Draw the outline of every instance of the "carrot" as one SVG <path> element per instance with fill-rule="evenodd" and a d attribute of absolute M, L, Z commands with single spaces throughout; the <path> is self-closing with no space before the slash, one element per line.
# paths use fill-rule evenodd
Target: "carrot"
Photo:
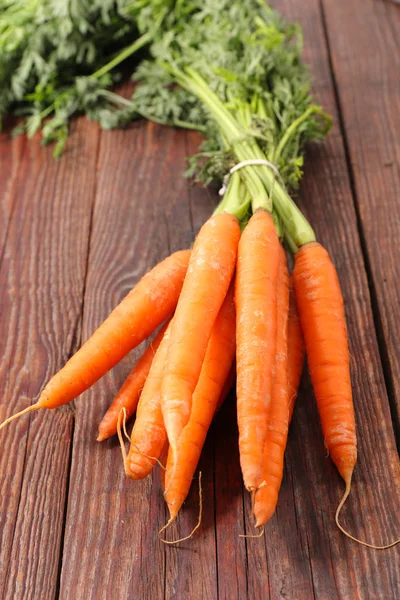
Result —
<path fill-rule="evenodd" d="M 288 336 L 288 384 L 290 405 L 289 424 L 291 421 L 292 417 L 303 368 L 305 351 L 304 340 L 297 308 L 295 295 L 293 287 L 293 279 L 290 277 L 289 288 L 289 296 L 290 300 L 289 305 Z"/>
<path fill-rule="evenodd" d="M 240 462 L 245 485 L 248 491 L 255 490 L 261 482 L 264 448 L 267 436 L 267 427 L 272 385 L 276 346 L 276 288 L 280 250 L 280 245 L 272 218 L 267 212 L 261 210 L 254 213 L 244 230 L 239 244 L 235 296 L 237 315 L 236 335 L 237 343 L 237 406 L 239 433 Z"/>
<path fill-rule="evenodd" d="M 352 475 L 357 459 L 357 445 L 349 363 L 349 352 L 343 301 L 336 270 L 326 250 L 319 244 L 315 242 L 302 246 L 295 256 L 295 265 L 293 273 L 293 281 L 300 318 L 306 346 L 309 369 L 319 412 L 326 446 L 346 485 L 350 485 Z"/>
<path fill-rule="evenodd" d="M 272 394 L 268 422 L 267 440 L 264 449 L 264 457 L 262 477 L 262 482 L 255 495 L 254 512 L 257 527 L 265 524 L 274 513 L 278 499 L 278 495 L 282 480 L 284 463 L 284 454 L 286 447 L 289 425 L 290 403 L 288 383 L 288 327 L 289 305 L 289 276 L 285 251 L 281 245 L 280 249 L 279 270 L 277 284 L 277 315 L 276 326 L 277 330 L 276 339 L 275 371 L 272 389 Z"/>
<path fill-rule="evenodd" d="M 234 271 L 240 234 L 240 228 L 237 219 L 229 213 L 221 213 L 212 217 L 204 224 L 195 240 L 187 272 L 172 324 L 171 339 L 162 385 L 162 411 L 171 451 L 176 452 L 178 438 L 190 415 L 192 402 L 192 396 L 198 380 L 214 323 L 225 297 Z"/>
<path fill-rule="evenodd" d="M 313 242 L 301 247 L 295 256 L 295 267 L 293 273 L 293 281 L 302 328 L 304 335 L 310 373 L 321 421 L 325 444 L 333 461 L 345 483 L 345 491 L 335 513 L 335 521 L 339 529 L 348 537 L 356 542 L 373 549 L 382 550 L 392 547 L 400 543 L 400 539 L 382 546 L 377 546 L 358 539 L 345 530 L 339 521 L 340 512 L 350 492 L 352 477 L 357 459 L 357 443 L 350 373 L 350 360 L 343 300 L 336 270 L 326 250 L 319 243 Z"/>
<path fill-rule="evenodd" d="M 160 464 L 161 465 L 166 465 L 167 461 L 169 448 L 169 444 L 167 440 L 162 450 L 159 458 Z M 161 468 L 161 484 L 163 493 L 165 492 L 165 488 L 166 470 L 165 468 Z"/>
<path fill-rule="evenodd" d="M 125 466 L 126 475 L 130 478 L 135 480 L 144 478 L 150 473 L 154 465 L 159 459 L 167 440 L 167 436 L 163 420 L 161 408 L 161 385 L 164 368 L 170 342 L 170 338 L 173 321 L 171 321 L 167 329 L 156 353 L 138 403 L 136 419 L 131 435 L 131 444 Z"/>
<path fill-rule="evenodd" d="M 118 417 L 122 408 L 125 407 L 127 420 L 132 416 L 136 409 L 140 396 L 142 390 L 150 370 L 153 359 L 163 337 L 169 322 L 169 319 L 160 330 L 155 338 L 139 359 L 121 387 L 99 425 L 99 430 L 98 441 L 103 441 L 116 434 Z"/>
<path fill-rule="evenodd" d="M 0 425 L 0 429 L 8 422 L 28 412 L 42 408 L 52 409 L 67 403 L 85 391 L 124 357 L 131 350 L 145 339 L 174 311 L 186 272 L 190 254 L 189 250 L 174 253 L 156 266 L 144 276 L 92 335 L 57 374 L 53 376 L 41 393 L 37 403 L 12 416 Z"/>
<path fill-rule="evenodd" d="M 192 408 L 189 420 L 179 436 L 176 453 L 169 450 L 166 474 L 166 488 L 165 497 L 170 513 L 170 523 L 174 520 L 187 496 L 213 416 L 230 388 L 226 385 L 228 381 L 231 385 L 232 366 L 235 354 L 235 310 L 233 292 L 232 284 L 214 324 L 198 382 L 193 395 Z"/>

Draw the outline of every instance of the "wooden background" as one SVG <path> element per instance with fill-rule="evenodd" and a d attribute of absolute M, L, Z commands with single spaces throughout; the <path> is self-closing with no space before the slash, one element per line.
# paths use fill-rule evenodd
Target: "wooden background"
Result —
<path fill-rule="evenodd" d="M 333 515 L 343 486 L 325 451 L 309 379 L 304 376 L 289 438 L 284 479 L 277 511 L 261 540 L 239 539 L 239 533 L 252 531 L 249 495 L 243 493 L 238 458 L 234 398 L 231 394 L 212 427 L 201 461 L 205 510 L 201 529 L 191 541 L 169 548 L 158 542 L 157 532 L 167 517 L 160 490 L 159 473 L 139 484 L 124 479 L 117 441 L 95 442 L 98 422 L 138 353 L 133 353 L 91 390 L 65 409 L 29 414 L 0 433 L 0 599 L 7 600 L 244 599 L 400 599 L 400 546 L 383 552 L 366 549 L 345 538 L 335 527 Z M 73 134 L 65 156 L 58 162 L 35 140 L 0 138 L 0 419 L 26 406 L 142 275 L 169 252 L 187 247 L 218 199 L 209 191 L 191 187 L 183 177 L 185 158 L 198 147 L 197 135 L 142 122 L 122 131 L 100 132 L 96 125 L 80 118 L 73 125 Z M 351 497 L 342 519 L 353 533 L 379 545 L 400 536 L 400 473 L 398 456 L 400 401 L 400 297 L 398 248 L 400 243 L 400 7 L 383 0 L 279 0 L 273 4 L 288 17 L 304 25 L 305 57 L 313 75 L 315 95 L 335 117 L 335 126 L 324 145 L 309 148 L 299 202 L 335 261 L 343 288 L 351 343 L 352 371 L 360 452 Z M 196 483 L 172 533 L 186 535 L 197 521 L 198 492 Z"/>

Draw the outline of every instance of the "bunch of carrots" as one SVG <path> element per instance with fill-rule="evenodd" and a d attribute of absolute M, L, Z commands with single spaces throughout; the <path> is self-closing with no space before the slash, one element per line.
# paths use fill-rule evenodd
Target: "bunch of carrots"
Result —
<path fill-rule="evenodd" d="M 178 124 L 205 132 L 209 143 L 201 158 L 207 158 L 200 171 L 206 180 L 224 180 L 224 196 L 212 216 L 202 227 L 192 247 L 172 254 L 146 274 L 62 369 L 47 383 L 37 402 L 7 419 L 0 427 L 22 415 L 41 408 L 55 409 L 79 396 L 159 328 L 155 338 L 134 367 L 99 425 L 99 442 L 119 433 L 126 476 L 136 481 L 149 475 L 156 463 L 163 467 L 164 496 L 171 514 L 167 526 L 174 521 L 187 496 L 212 419 L 236 379 L 240 461 L 245 488 L 251 493 L 256 527 L 264 527 L 276 509 L 282 478 L 288 432 L 306 353 L 326 446 L 346 486 L 336 513 L 336 525 L 352 539 L 369 546 L 347 533 L 339 523 L 339 513 L 349 493 L 358 452 L 349 365 L 349 352 L 343 301 L 336 270 L 327 251 L 316 241 L 315 234 L 287 191 L 301 179 L 303 142 L 322 138 L 330 127 L 330 118 L 310 100 L 308 77 L 300 60 L 301 44 L 295 40 L 297 28 L 285 25 L 277 14 L 260 0 L 251 2 L 196 0 L 181 14 L 182 3 L 172 2 L 173 11 L 165 9 L 158 21 L 150 10 L 146 17 L 158 23 L 150 50 L 151 60 L 142 64 L 136 104 L 124 100 L 133 111 L 141 97 L 149 117 L 159 122 Z M 98 72 L 107 72 L 139 46 L 133 44 Z M 136 411 L 136 417 L 130 436 L 126 430 L 126 422 Z M 293 254 L 294 267 L 290 276 L 286 252 Z M 126 454 L 122 431 L 129 437 L 130 447 Z M 154 11 L 160 3 L 139 3 Z M 148 22 L 138 18 L 139 30 Z M 148 43 L 149 34 L 144 32 L 142 40 Z M 156 97 L 161 89 L 163 102 Z"/>
<path fill-rule="evenodd" d="M 273 217 L 261 208 L 252 215 L 242 233 L 237 218 L 227 211 L 214 215 L 202 226 L 191 250 L 178 251 L 153 268 L 121 302 L 90 338 L 44 388 L 38 401 L 5 421 L 1 426 L 22 414 L 42 408 L 53 409 L 71 401 L 93 384 L 164 322 L 155 339 L 139 360 L 115 398 L 100 424 L 98 440 L 102 441 L 115 434 L 122 421 L 137 413 L 130 439 L 130 449 L 124 460 L 126 475 L 135 480 L 147 477 L 156 463 L 166 459 L 164 495 L 170 511 L 170 523 L 175 519 L 188 493 L 211 421 L 232 384 L 236 369 L 240 459 L 245 487 L 252 493 L 256 526 L 263 526 L 273 514 L 277 504 L 289 427 L 303 365 L 304 351 L 303 335 L 327 448 L 349 490 L 357 455 L 357 448 L 349 369 L 349 356 L 343 302 L 335 269 L 325 249 L 316 242 L 303 245 L 295 255 L 294 275 L 289 276 L 286 253 L 279 239 Z"/>
<path fill-rule="evenodd" d="M 289 275 L 286 252 L 279 237 L 273 216 L 266 210 L 258 209 L 252 214 L 242 232 L 237 217 L 229 211 L 215 213 L 202 227 L 191 250 L 175 252 L 147 273 L 68 362 L 46 385 L 37 402 L 5 420 L 0 428 L 17 417 L 41 408 L 54 409 L 71 401 L 97 381 L 129 352 L 162 325 L 153 341 L 137 362 L 100 423 L 98 440 L 103 441 L 118 432 L 123 449 L 125 474 L 131 479 L 138 480 L 148 476 L 157 462 L 164 468 L 164 496 L 170 512 L 169 525 L 174 521 L 187 496 L 211 422 L 236 377 L 240 460 L 245 488 L 251 493 L 256 527 L 264 526 L 275 511 L 283 475 L 284 456 L 294 404 L 303 367 L 305 348 L 327 449 L 347 487 L 338 512 L 348 495 L 357 458 L 357 445 L 349 368 L 349 353 L 342 295 L 335 268 L 326 250 L 317 242 L 306 243 L 295 252 L 293 274 Z M 131 433 L 129 454 L 124 450 L 120 425 L 136 412 L 136 419 Z"/>

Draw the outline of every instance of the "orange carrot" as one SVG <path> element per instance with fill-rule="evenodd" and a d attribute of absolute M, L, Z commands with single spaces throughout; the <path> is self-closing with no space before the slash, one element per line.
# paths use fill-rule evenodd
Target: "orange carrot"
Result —
<path fill-rule="evenodd" d="M 293 281 L 290 277 L 289 291 L 290 295 L 288 328 L 288 383 L 290 406 L 289 422 L 291 421 L 298 390 L 303 369 L 305 351 L 304 340 L 297 308 L 295 295 L 293 287 Z"/>
<path fill-rule="evenodd" d="M 293 280 L 297 303 L 306 345 L 309 368 L 319 412 L 326 446 L 347 487 L 351 484 L 352 475 L 357 459 L 357 445 L 349 363 L 349 353 L 343 300 L 336 271 L 327 251 L 318 243 L 314 242 L 305 245 L 296 253 Z"/>
<path fill-rule="evenodd" d="M 235 310 L 233 292 L 233 285 L 231 285 L 220 311 L 214 323 L 200 375 L 193 397 L 191 414 L 188 422 L 183 429 L 178 441 L 176 454 L 169 450 L 166 474 L 166 488 L 165 497 L 170 513 L 170 523 L 174 520 L 188 493 L 212 419 L 221 400 L 221 395 L 230 390 L 225 385 L 229 378 L 235 353 Z"/>
<path fill-rule="evenodd" d="M 345 491 L 336 510 L 335 521 L 339 529 L 348 537 L 356 542 L 373 549 L 382 550 L 390 548 L 400 543 L 400 538 L 384 546 L 377 546 L 358 539 L 345 530 L 339 521 L 340 512 L 350 492 L 353 472 L 357 461 L 357 444 L 350 374 L 350 360 L 343 300 L 336 270 L 327 251 L 319 244 L 314 242 L 302 246 L 296 254 L 293 281 L 302 328 L 304 335 L 310 373 L 321 421 L 326 446 L 332 459 L 345 483 Z"/>
<path fill-rule="evenodd" d="M 288 327 L 289 305 L 289 276 L 285 251 L 281 245 L 277 289 L 277 324 L 275 370 L 270 408 L 268 420 L 268 429 L 267 438 L 264 450 L 264 458 L 262 478 L 262 482 L 255 495 L 254 510 L 257 527 L 265 524 L 270 518 L 274 512 L 277 504 L 279 490 L 282 482 L 284 462 L 284 453 L 286 448 L 289 424 L 290 402 L 288 384 Z"/>
<path fill-rule="evenodd" d="M 115 365 L 131 350 L 145 339 L 174 311 L 184 280 L 191 251 L 186 250 L 174 253 L 156 266 L 144 276 L 92 335 L 57 374 L 53 376 L 41 393 L 38 402 L 6 420 L 0 427 L 25 413 L 42 408 L 53 409 L 69 402 L 87 389 Z"/>
<path fill-rule="evenodd" d="M 159 458 L 160 464 L 161 465 L 165 466 L 167 463 L 168 454 L 169 448 L 169 444 L 167 440 L 162 450 Z M 165 481 L 166 469 L 162 467 L 160 473 L 161 477 L 161 483 L 163 494 L 165 491 Z"/>
<path fill-rule="evenodd" d="M 220 213 L 210 218 L 202 227 L 195 241 L 191 255 L 187 272 L 172 324 L 171 339 L 162 385 L 162 411 L 171 451 L 175 453 L 179 435 L 188 421 L 191 412 L 192 396 L 199 377 L 213 325 L 226 295 L 234 271 L 240 234 L 240 229 L 237 219 L 228 213 Z"/>
<path fill-rule="evenodd" d="M 147 476 L 160 457 L 167 440 L 167 436 L 163 420 L 161 408 L 161 385 L 164 368 L 170 342 L 170 338 L 173 321 L 171 321 L 167 329 L 156 353 L 148 376 L 142 391 L 137 410 L 136 420 L 132 431 L 130 448 L 125 466 L 125 473 L 132 479 L 141 479 Z"/>
<path fill-rule="evenodd" d="M 142 390 L 150 370 L 153 359 L 163 337 L 169 322 L 169 319 L 160 330 L 155 338 L 147 348 L 135 365 L 115 397 L 99 425 L 99 430 L 98 441 L 103 441 L 116 434 L 118 418 L 120 411 L 124 406 L 126 410 L 126 421 L 132 416 L 136 409 L 140 396 Z"/>
<path fill-rule="evenodd" d="M 235 296 L 237 315 L 236 335 L 237 341 L 237 410 L 238 416 L 240 460 L 244 482 L 247 490 L 255 490 L 261 482 L 264 449 L 267 436 L 268 413 L 270 404 L 276 348 L 276 287 L 278 272 L 280 245 L 272 218 L 267 212 L 260 210 L 252 216 L 242 234 L 239 244 Z"/>

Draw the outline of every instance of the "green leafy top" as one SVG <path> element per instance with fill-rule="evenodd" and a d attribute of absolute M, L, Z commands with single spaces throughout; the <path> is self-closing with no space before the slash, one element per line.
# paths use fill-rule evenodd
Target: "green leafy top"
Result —
<path fill-rule="evenodd" d="M 109 101 L 103 96 L 104 92 L 122 78 L 120 69 L 109 70 L 101 77 L 92 78 L 93 73 L 106 64 L 118 52 L 139 36 L 136 21 L 138 8 L 125 1 L 100 0 L 0 0 L 0 118 L 10 111 L 28 118 L 17 128 L 16 132 L 25 131 L 31 136 L 42 126 L 44 142 L 57 141 L 56 154 L 60 153 L 68 136 L 68 122 L 71 116 L 78 112 L 84 112 L 90 117 L 94 117 L 105 126 L 117 126 L 119 122 L 107 107 Z M 53 120 L 43 125 L 43 118 L 53 114 Z"/>
<path fill-rule="evenodd" d="M 220 180 L 237 159 L 233 151 L 232 140 L 228 141 L 203 99 L 195 93 L 187 75 L 188 69 L 202 78 L 233 117 L 238 138 L 257 146 L 257 151 L 275 163 L 286 186 L 296 187 L 302 175 L 304 142 L 321 138 L 329 127 L 330 121 L 320 108 L 312 104 L 308 72 L 301 60 L 302 38 L 299 26 L 285 23 L 278 14 L 261 0 L 56 0 L 0 0 L 0 117 L 8 110 L 27 117 L 19 131 L 26 130 L 31 136 L 41 127 L 44 142 L 57 141 L 55 153 L 60 154 L 67 138 L 69 118 L 77 112 L 84 112 L 89 118 L 98 120 L 103 128 L 116 127 L 140 116 L 164 123 L 197 129 L 206 134 L 201 154 L 191 160 L 190 173 L 201 181 Z M 138 84 L 130 101 L 109 90 L 122 77 L 122 62 L 144 47 L 146 51 L 145 58 L 137 65 L 132 77 Z"/>
<path fill-rule="evenodd" d="M 289 187 L 295 187 L 301 178 L 303 162 L 302 149 L 305 141 L 322 139 L 330 125 L 330 120 L 319 107 L 312 104 L 309 74 L 301 60 L 302 42 L 300 26 L 285 23 L 277 13 L 261 1 L 233 2 L 229 0 L 191 0 L 191 11 L 184 21 L 178 19 L 174 27 L 158 38 L 151 46 L 152 60 L 144 60 L 133 75 L 140 83 L 132 98 L 136 111 L 164 123 L 175 124 L 182 122 L 204 131 L 206 135 L 202 153 L 191 161 L 191 173 L 196 173 L 198 179 L 207 182 L 216 178 L 222 179 L 233 159 L 231 150 L 221 138 L 220 132 L 204 105 L 188 90 L 172 85 L 178 73 L 183 73 L 189 68 L 200 75 L 223 102 L 241 125 L 243 136 L 256 139 L 261 150 L 266 157 L 277 164 L 282 178 Z M 287 137 L 288 129 L 297 119 L 301 119 L 292 135 Z"/>

